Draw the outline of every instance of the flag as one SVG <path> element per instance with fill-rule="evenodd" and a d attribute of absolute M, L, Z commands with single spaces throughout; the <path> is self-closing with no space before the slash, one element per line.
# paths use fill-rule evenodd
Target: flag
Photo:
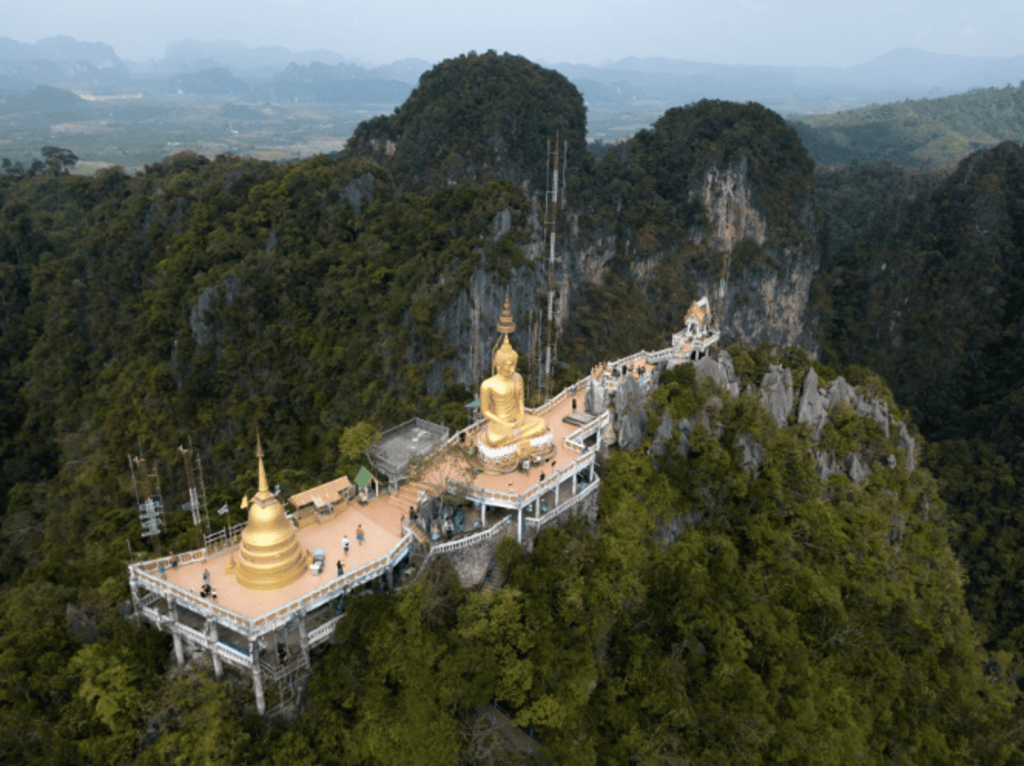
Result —
<path fill-rule="evenodd" d="M 228 513 L 229 509 L 229 507 L 227 503 L 225 503 L 222 507 L 217 510 L 217 514 L 220 515 L 224 515 Z"/>

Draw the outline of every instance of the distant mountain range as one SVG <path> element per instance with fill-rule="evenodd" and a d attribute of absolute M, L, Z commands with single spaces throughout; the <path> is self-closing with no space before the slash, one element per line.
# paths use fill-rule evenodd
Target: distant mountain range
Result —
<path fill-rule="evenodd" d="M 783 114 L 827 113 L 910 98 L 937 97 L 985 87 L 999 87 L 1024 81 L 1024 56 L 993 58 L 953 56 L 900 48 L 859 65 L 847 67 L 730 66 L 656 57 L 631 57 L 598 66 L 568 63 L 550 65 L 575 83 L 591 107 L 659 110 L 708 98 L 759 102 Z M 37 85 L 110 92 L 144 89 L 156 92 L 188 92 L 193 81 L 202 93 L 210 93 L 211 79 L 225 84 L 224 69 L 235 82 L 216 92 L 225 96 L 271 98 L 284 93 L 297 100 L 322 100 L 342 91 L 331 83 L 390 81 L 388 86 L 378 88 L 382 102 L 400 104 L 432 63 L 412 58 L 369 69 L 337 52 L 323 49 L 295 52 L 282 47 L 252 48 L 238 42 L 182 40 L 168 46 L 162 58 L 143 63 L 121 60 L 109 45 L 61 36 L 27 44 L 0 37 L 0 90 L 27 92 Z M 313 75 L 326 76 L 329 82 L 316 89 L 299 87 Z"/>

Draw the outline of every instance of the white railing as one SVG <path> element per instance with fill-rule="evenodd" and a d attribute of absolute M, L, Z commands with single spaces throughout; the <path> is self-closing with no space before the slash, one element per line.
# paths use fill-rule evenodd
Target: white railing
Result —
<path fill-rule="evenodd" d="M 284 605 L 266 614 L 253 618 L 222 606 L 211 600 L 202 598 L 191 591 L 152 574 L 152 561 L 130 565 L 131 574 L 138 583 L 168 600 L 172 598 L 204 617 L 231 628 L 250 639 L 274 629 L 284 622 L 302 606 L 308 611 L 339 594 L 378 576 L 407 555 L 412 534 L 406 533 L 386 556 L 367 563 Z M 157 625 L 161 625 L 162 620 L 148 609 L 143 611 L 144 615 Z M 179 622 L 177 627 L 187 630 L 193 630 Z"/>
<path fill-rule="evenodd" d="M 245 527 L 248 521 L 242 521 L 228 528 L 219 530 L 210 534 L 206 535 L 204 539 L 206 548 L 209 549 L 222 541 L 233 540 Z"/>
<path fill-rule="evenodd" d="M 584 444 L 584 440 L 606 426 L 610 421 L 610 412 L 606 411 L 600 415 L 597 416 L 590 422 L 568 435 L 564 440 L 565 446 L 578 452 L 584 453 L 588 446 Z"/>
<path fill-rule="evenodd" d="M 162 616 L 158 609 L 150 607 L 142 607 L 141 611 L 142 616 L 158 627 L 160 627 L 162 620 Z M 159 594 L 155 594 L 159 599 Z"/>
<path fill-rule="evenodd" d="M 521 495 L 515 493 L 486 490 L 461 482 L 449 480 L 450 488 L 465 490 L 466 499 L 480 503 L 514 510 L 529 505 L 558 486 L 574 473 L 586 468 L 595 461 L 596 453 L 585 451 L 582 455 Z"/>
<path fill-rule="evenodd" d="M 559 504 L 555 509 L 538 518 L 528 518 L 524 519 L 526 525 L 534 528 L 539 531 L 562 515 L 569 509 L 576 506 L 586 497 L 596 491 L 600 483 L 599 479 L 596 477 L 584 489 L 577 494 Z"/>
<path fill-rule="evenodd" d="M 678 347 L 673 346 L 648 354 L 646 360 L 651 363 L 655 364 L 661 361 L 671 358 L 677 354 Z"/>
<path fill-rule="evenodd" d="M 408 554 L 408 549 L 412 537 L 411 533 L 406 533 L 386 556 L 376 559 L 338 577 L 318 588 L 297 598 L 266 614 L 252 620 L 252 628 L 259 628 L 258 634 L 264 633 L 282 624 L 302 606 L 308 612 L 337 595 L 374 578 L 393 566 Z"/>
<path fill-rule="evenodd" d="M 311 647 L 330 639 L 342 617 L 336 617 L 321 625 L 309 631 L 308 638 Z"/>
<path fill-rule="evenodd" d="M 496 536 L 505 531 L 506 528 L 512 524 L 512 517 L 505 517 L 488 529 L 453 541 L 442 543 L 432 546 L 431 553 L 443 553 L 470 547 L 478 544 Z"/>
<path fill-rule="evenodd" d="M 233 664 L 246 668 L 252 666 L 252 659 L 250 655 L 246 653 L 218 641 L 214 646 L 214 651 L 223 659 Z"/>
<path fill-rule="evenodd" d="M 179 620 L 176 624 L 174 629 L 184 638 L 197 645 L 197 646 L 206 647 L 208 643 L 207 637 L 205 633 L 190 627 Z"/>

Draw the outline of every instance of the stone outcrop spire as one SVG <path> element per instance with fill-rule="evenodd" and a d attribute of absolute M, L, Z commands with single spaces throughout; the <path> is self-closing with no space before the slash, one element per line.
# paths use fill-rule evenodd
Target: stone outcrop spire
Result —
<path fill-rule="evenodd" d="M 270 491 L 263 460 L 263 450 L 258 436 L 256 454 L 258 461 L 258 491 L 249 502 L 248 522 L 241 535 L 241 547 L 237 561 L 233 556 L 227 572 L 236 576 L 241 585 L 256 590 L 273 590 L 289 585 L 301 577 L 307 570 L 310 558 L 309 554 L 301 548 L 293 527 L 277 497 Z"/>

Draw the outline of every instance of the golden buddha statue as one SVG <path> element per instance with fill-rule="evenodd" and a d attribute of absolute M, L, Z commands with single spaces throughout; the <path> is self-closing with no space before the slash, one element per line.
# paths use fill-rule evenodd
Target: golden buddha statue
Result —
<path fill-rule="evenodd" d="M 541 418 L 526 414 L 524 404 L 524 391 L 522 376 L 515 370 L 518 356 L 506 336 L 503 343 L 495 353 L 494 358 L 497 373 L 483 382 L 480 389 L 480 413 L 489 421 L 486 429 L 480 436 L 479 442 L 486 456 L 488 451 L 502 450 L 502 457 L 514 457 L 515 462 L 528 457 L 546 455 L 553 453 L 553 442 L 547 423 Z M 514 452 L 501 449 L 515 446 Z"/>
<path fill-rule="evenodd" d="M 248 521 L 241 535 L 241 545 L 238 562 L 232 557 L 227 569 L 228 573 L 236 576 L 241 585 L 256 590 L 273 590 L 290 584 L 298 579 L 307 571 L 310 555 L 301 548 L 293 527 L 278 499 L 269 489 L 264 466 L 262 449 L 258 442 L 257 450 L 259 487 L 257 493 L 248 503 Z"/>

